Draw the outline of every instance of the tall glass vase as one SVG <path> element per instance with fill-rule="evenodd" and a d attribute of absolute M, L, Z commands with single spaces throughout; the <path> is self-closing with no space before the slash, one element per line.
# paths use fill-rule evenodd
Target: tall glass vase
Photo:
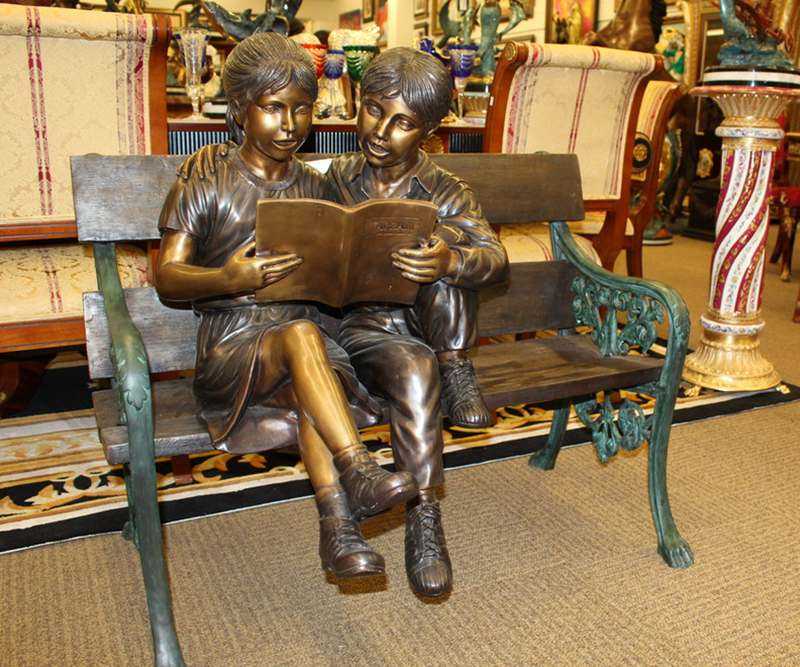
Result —
<path fill-rule="evenodd" d="M 348 73 L 355 85 L 356 98 L 355 103 L 357 115 L 361 100 L 360 83 L 364 72 L 372 60 L 379 50 L 377 46 L 363 45 L 346 45 L 343 47 L 345 53 Z"/>
<path fill-rule="evenodd" d="M 345 55 L 343 50 L 332 49 L 327 52 L 324 68 L 324 77 L 322 88 L 320 92 L 320 103 L 317 117 L 321 118 L 334 117 L 344 119 L 348 118 L 347 107 L 347 101 L 342 90 L 341 81 L 345 67 Z"/>
<path fill-rule="evenodd" d="M 188 28 L 180 31 L 177 35 L 185 65 L 186 79 L 185 85 L 187 94 L 192 104 L 192 114 L 189 120 L 200 120 L 204 118 L 200 111 L 204 91 L 201 78 L 205 68 L 206 48 L 208 40 L 208 35 L 206 31 L 196 28 Z"/>
<path fill-rule="evenodd" d="M 449 51 L 450 59 L 450 66 L 455 88 L 457 92 L 457 102 L 458 116 L 463 118 L 463 94 L 466 88 L 467 80 L 472 73 L 478 48 L 478 44 L 459 44 L 450 47 Z"/>

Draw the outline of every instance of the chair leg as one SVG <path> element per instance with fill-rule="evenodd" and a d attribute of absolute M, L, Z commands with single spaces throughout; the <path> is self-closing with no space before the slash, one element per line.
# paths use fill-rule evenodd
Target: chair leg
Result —
<path fill-rule="evenodd" d="M 799 290 L 796 302 L 794 314 L 793 318 L 793 322 L 800 323 L 800 292 Z"/>
<path fill-rule="evenodd" d="M 529 465 L 543 470 L 553 470 L 556 460 L 562 446 L 570 411 L 570 403 L 566 401 L 554 411 L 550 433 L 545 447 L 541 450 L 531 455 L 529 459 Z"/>
<path fill-rule="evenodd" d="M 626 255 L 626 264 L 627 272 L 629 276 L 641 278 L 643 275 L 643 249 L 641 241 L 637 244 L 635 243 L 625 251 Z"/>
<path fill-rule="evenodd" d="M 780 259 L 779 271 L 781 280 L 786 282 L 791 281 L 792 259 L 796 234 L 797 222 L 797 217 L 792 215 L 791 211 L 781 220 L 781 233 L 785 234 L 785 238 Z"/>
<path fill-rule="evenodd" d="M 694 561 L 692 550 L 679 533 L 672 516 L 667 489 L 667 452 L 676 395 L 676 389 L 657 398 L 648 453 L 648 481 L 650 506 L 658 540 L 658 551 L 669 566 L 675 568 L 686 568 L 692 565 Z"/>
<path fill-rule="evenodd" d="M 143 410 L 127 410 L 131 456 L 128 494 L 132 501 L 131 516 L 134 540 L 139 552 L 145 587 L 154 649 L 154 659 L 156 667 L 185 667 L 175 630 L 162 541 L 162 530 L 157 501 L 152 422 L 148 423 Z"/>

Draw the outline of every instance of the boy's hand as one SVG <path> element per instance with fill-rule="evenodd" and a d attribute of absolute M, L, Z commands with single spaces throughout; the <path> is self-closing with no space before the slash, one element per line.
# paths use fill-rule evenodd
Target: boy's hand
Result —
<path fill-rule="evenodd" d="M 216 160 L 227 156 L 230 146 L 229 142 L 224 144 L 211 144 L 204 146 L 194 154 L 187 157 L 181 165 L 178 172 L 179 176 L 184 180 L 188 180 L 192 172 L 196 171 L 200 179 L 204 179 L 216 173 Z"/>
<path fill-rule="evenodd" d="M 392 254 L 393 265 L 400 270 L 404 277 L 417 283 L 433 283 L 444 277 L 455 275 L 458 264 L 458 255 L 441 239 L 434 237 L 431 242 L 420 248 L 406 249 L 401 249 L 397 252 Z"/>
<path fill-rule="evenodd" d="M 281 280 L 294 270 L 302 263 L 303 259 L 295 254 L 291 253 L 265 257 L 255 256 L 255 242 L 251 242 L 238 250 L 230 257 L 223 267 L 222 271 L 229 288 L 225 291 L 230 293 L 247 292 L 253 292 Z"/>

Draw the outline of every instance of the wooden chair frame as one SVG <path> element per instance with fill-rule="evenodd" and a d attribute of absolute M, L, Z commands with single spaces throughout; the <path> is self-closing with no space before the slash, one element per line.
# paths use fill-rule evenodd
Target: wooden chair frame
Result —
<path fill-rule="evenodd" d="M 664 69 L 662 60 L 656 56 L 656 66 L 653 73 L 641 80 L 635 91 L 628 123 L 625 133 L 625 142 L 620 197 L 616 199 L 606 199 L 584 200 L 585 211 L 605 211 L 605 219 L 601 231 L 591 239 L 605 269 L 612 271 L 618 254 L 626 247 L 625 232 L 629 211 L 633 147 L 636 128 L 636 122 L 647 82 Z M 504 125 L 513 79 L 517 70 L 528 61 L 529 45 L 525 43 L 509 42 L 501 55 L 492 85 L 489 110 L 487 114 L 483 152 L 498 153 L 503 152 Z"/>
<path fill-rule="evenodd" d="M 633 225 L 633 235 L 624 237 L 624 245 L 628 275 L 639 277 L 643 277 L 643 235 L 655 212 L 663 146 L 669 120 L 676 102 L 685 94 L 684 86 L 678 86 L 668 94 L 662 104 L 655 122 L 652 136 L 648 138 L 650 145 L 650 161 L 646 167 L 644 180 L 631 179 L 631 200 L 638 192 L 641 204 L 638 209 L 629 214 Z M 647 82 L 660 79 L 671 80 L 668 74 L 664 73 L 647 78 Z"/>

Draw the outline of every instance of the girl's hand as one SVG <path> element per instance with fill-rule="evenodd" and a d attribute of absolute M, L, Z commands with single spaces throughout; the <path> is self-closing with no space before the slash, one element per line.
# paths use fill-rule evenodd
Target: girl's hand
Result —
<path fill-rule="evenodd" d="M 226 282 L 226 293 L 253 292 L 281 280 L 294 270 L 302 263 L 303 259 L 293 253 L 261 257 L 255 256 L 255 242 L 251 242 L 238 250 L 231 256 L 222 268 L 222 273 Z"/>
<path fill-rule="evenodd" d="M 419 248 L 407 249 L 401 249 L 397 252 L 392 254 L 393 265 L 400 270 L 404 277 L 417 283 L 433 283 L 444 277 L 454 275 L 458 265 L 458 255 L 441 239 L 434 237 L 431 244 Z"/>

